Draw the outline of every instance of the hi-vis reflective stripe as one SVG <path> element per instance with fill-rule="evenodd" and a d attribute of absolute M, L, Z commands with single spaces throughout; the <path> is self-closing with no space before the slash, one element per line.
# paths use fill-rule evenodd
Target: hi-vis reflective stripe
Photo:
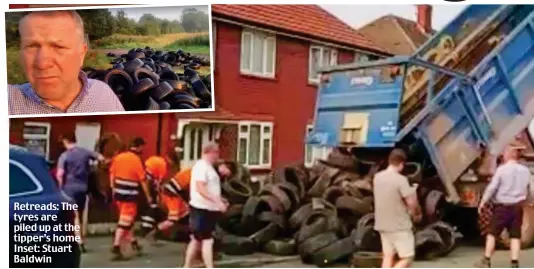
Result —
<path fill-rule="evenodd" d="M 140 192 L 137 190 L 127 190 L 115 188 L 114 191 L 116 193 L 124 195 L 136 195 Z"/>
<path fill-rule="evenodd" d="M 126 226 L 130 226 L 131 224 L 131 222 L 129 221 L 119 220 L 118 225 Z"/>
<path fill-rule="evenodd" d="M 155 219 L 149 216 L 143 216 L 141 217 L 143 221 L 150 222 L 155 222 Z"/>
<path fill-rule="evenodd" d="M 171 185 L 167 184 L 165 185 L 165 189 L 169 191 L 174 194 L 178 195 L 178 194 L 175 188 L 174 189 Z"/>
<path fill-rule="evenodd" d="M 180 185 L 175 179 L 176 178 L 171 178 L 170 182 L 171 180 L 171 182 L 178 191 L 182 190 L 181 186 Z"/>
<path fill-rule="evenodd" d="M 139 183 L 131 181 L 124 180 L 120 179 L 115 179 L 115 183 L 121 185 L 133 187 L 135 187 L 139 186 Z"/>
<path fill-rule="evenodd" d="M 144 223 L 144 221 L 141 225 L 144 227 L 151 228 L 154 226 L 150 223 Z"/>

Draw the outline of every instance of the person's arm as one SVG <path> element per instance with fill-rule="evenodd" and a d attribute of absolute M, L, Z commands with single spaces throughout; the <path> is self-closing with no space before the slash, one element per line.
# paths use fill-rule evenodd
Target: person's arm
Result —
<path fill-rule="evenodd" d="M 154 201 L 150 192 L 150 188 L 149 183 L 146 177 L 146 174 L 145 169 L 142 162 L 140 158 L 139 157 L 139 161 L 136 162 L 132 168 L 135 169 L 135 172 L 140 180 L 141 185 L 146 198 L 148 203 L 152 205 Z"/>
<path fill-rule="evenodd" d="M 62 153 L 59 158 L 58 161 L 56 174 L 56 178 L 58 183 L 59 188 L 62 188 L 63 186 L 64 181 L 65 165 L 66 154 L 64 153 Z"/>
<path fill-rule="evenodd" d="M 422 212 L 419 204 L 415 187 L 411 187 L 408 181 L 405 177 L 401 182 L 400 187 L 400 192 L 407 206 L 409 212 L 415 222 L 417 222 L 421 221 L 422 217 Z"/>
<path fill-rule="evenodd" d="M 486 188 L 481 199 L 479 207 L 479 213 L 484 206 L 495 194 L 500 183 L 501 178 L 500 173 L 501 169 L 497 169 L 490 182 Z"/>

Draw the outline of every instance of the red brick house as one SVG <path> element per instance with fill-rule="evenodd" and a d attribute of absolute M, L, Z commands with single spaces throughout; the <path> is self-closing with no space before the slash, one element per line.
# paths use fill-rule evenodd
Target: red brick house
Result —
<path fill-rule="evenodd" d="M 13 140 L 20 140 L 26 136 L 26 143 L 36 136 L 26 133 L 31 131 L 30 125 L 42 129 L 40 137 L 48 136 L 47 155 L 53 159 L 57 158 L 59 149 L 55 146 L 60 133 L 77 129 L 83 139 L 93 142 L 99 133 L 116 132 L 127 138 L 142 136 L 148 141 L 145 157 L 165 150 L 173 145 L 171 139 L 177 138 L 182 149 L 182 166 L 186 166 L 199 157 L 202 144 L 211 140 L 218 140 L 223 147 L 221 152 L 225 158 L 236 159 L 258 173 L 293 163 L 307 161 L 326 153 L 325 149 L 306 149 L 304 140 L 313 118 L 317 89 L 318 76 L 316 70 L 323 66 L 354 62 L 364 58 L 371 60 L 391 55 L 363 35 L 317 5 L 212 5 L 214 62 L 215 66 L 214 78 L 216 105 L 216 112 L 103 116 L 69 117 L 18 120 L 23 124 L 11 124 L 10 131 Z M 23 123 L 27 125 L 24 133 Z"/>
<path fill-rule="evenodd" d="M 435 32 L 432 27 L 432 5 L 416 5 L 416 21 L 409 20 L 401 17 L 390 14 L 379 18 L 358 29 L 359 31 L 388 52 L 395 55 L 411 55 L 432 36 Z"/>

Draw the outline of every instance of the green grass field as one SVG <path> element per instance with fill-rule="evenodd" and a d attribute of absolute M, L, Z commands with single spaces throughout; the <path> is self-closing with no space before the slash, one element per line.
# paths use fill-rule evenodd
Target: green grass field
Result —
<path fill-rule="evenodd" d="M 209 54 L 209 33 L 179 33 L 177 34 L 169 34 L 157 36 L 146 36 L 124 35 L 113 35 L 97 40 L 91 42 L 91 48 L 96 49 L 120 49 L 143 48 L 148 46 L 154 49 L 169 50 L 176 50 L 181 49 L 187 52 L 203 54 Z"/>
<path fill-rule="evenodd" d="M 28 81 L 27 80 L 24 75 L 19 59 L 19 50 L 12 48 L 7 50 L 7 74 L 8 84 L 22 84 Z M 106 56 L 105 53 L 94 51 L 89 51 L 86 56 L 84 62 L 84 67 L 91 67 L 97 69 L 106 69 L 111 68 L 110 62 L 112 58 Z M 198 72 L 203 75 L 210 74 L 210 67 L 202 67 Z M 177 72 L 183 72 L 183 67 L 176 67 L 175 70 Z"/>

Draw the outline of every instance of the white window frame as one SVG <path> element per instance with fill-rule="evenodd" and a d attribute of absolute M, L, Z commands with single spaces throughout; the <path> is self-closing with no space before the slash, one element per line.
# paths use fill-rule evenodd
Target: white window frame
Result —
<path fill-rule="evenodd" d="M 326 160 L 326 159 L 333 149 L 332 147 L 323 146 L 311 145 L 307 145 L 306 143 L 306 139 L 313 130 L 313 125 L 307 125 L 306 128 L 306 135 L 304 147 L 304 163 L 306 167 L 311 167 L 315 164 L 318 159 Z M 311 161 L 308 161 L 308 157 L 311 153 Z M 311 152 L 307 147 L 310 146 Z"/>
<path fill-rule="evenodd" d="M 277 44 L 276 35 L 261 31 L 248 29 L 242 29 L 241 37 L 240 58 L 240 70 L 241 74 L 249 75 L 268 78 L 275 78 L 276 68 L 276 60 Z M 254 62 L 253 56 L 254 48 L 254 36 L 259 33 L 266 36 L 265 41 L 269 39 L 273 39 L 273 55 L 272 64 L 273 68 L 272 72 L 267 70 L 267 49 L 266 42 L 264 42 L 263 51 L 262 58 L 263 56 L 263 61 L 262 72 L 256 72 L 252 71 L 252 67 Z M 249 70 L 242 66 L 242 61 L 241 59 L 242 55 L 242 51 L 245 46 L 244 41 L 244 35 L 250 35 L 251 44 L 249 50 Z"/>
<path fill-rule="evenodd" d="M 357 63 L 364 63 L 369 61 L 369 55 L 364 53 L 359 52 L 355 52 L 354 57 L 354 62 Z M 365 58 L 365 60 L 362 60 L 362 58 Z"/>
<path fill-rule="evenodd" d="M 247 140 L 247 144 L 246 161 L 242 164 L 250 169 L 266 169 L 271 168 L 272 164 L 273 154 L 272 156 L 273 148 L 273 133 L 274 131 L 272 122 L 245 121 L 240 121 L 238 125 L 237 148 L 237 161 L 241 164 L 240 155 L 241 146 L 240 140 L 244 138 Z M 260 125 L 260 138 L 259 161 L 259 165 L 253 165 L 249 164 L 250 146 L 251 141 L 250 136 L 251 125 Z M 263 159 L 264 143 L 263 143 L 266 138 L 270 141 L 269 157 L 269 161 L 265 164 Z M 247 133 L 240 132 L 243 125 L 248 127 Z M 264 134 L 264 127 L 269 127 L 270 130 L 269 134 Z"/>
<path fill-rule="evenodd" d="M 34 190 L 18 193 L 10 194 L 9 196 L 10 198 L 29 195 L 35 194 L 39 193 L 43 191 L 43 186 L 32 172 L 31 170 L 21 163 L 17 161 L 9 159 L 9 164 L 12 164 L 18 167 L 24 173 L 28 176 L 33 183 L 36 188 Z"/>
<path fill-rule="evenodd" d="M 330 66 L 334 66 L 337 65 L 338 61 L 339 54 L 337 50 L 335 48 L 316 45 L 311 45 L 309 49 L 308 75 L 308 82 L 312 84 L 318 84 L 320 80 L 320 75 L 319 73 L 316 77 L 312 77 L 311 74 L 313 63 L 313 55 L 312 51 L 316 49 L 320 50 L 320 56 L 319 63 L 321 63 L 321 67 L 320 65 L 319 68 L 323 67 L 322 64 L 323 60 L 324 50 L 330 50 Z"/>
<path fill-rule="evenodd" d="M 46 144 L 46 149 L 45 156 L 44 156 L 46 160 L 49 160 L 50 148 L 50 140 L 51 124 L 46 122 L 24 122 L 24 127 L 46 127 L 46 134 L 28 134 L 24 133 L 24 128 L 23 131 L 23 140 L 30 139 L 38 139 L 40 140 L 45 139 L 47 143 Z"/>
<path fill-rule="evenodd" d="M 209 142 L 209 126 L 202 124 L 197 125 L 195 124 L 189 124 L 184 127 L 183 144 L 183 153 L 181 163 L 181 167 L 189 167 L 193 165 L 201 156 L 201 148 L 200 151 L 198 146 L 201 140 L 202 146 Z M 191 141 L 191 132 L 195 129 L 195 136 L 193 141 Z M 199 137 L 199 130 L 202 130 L 202 137 Z M 191 153 L 193 154 L 193 158 L 190 158 Z"/>

